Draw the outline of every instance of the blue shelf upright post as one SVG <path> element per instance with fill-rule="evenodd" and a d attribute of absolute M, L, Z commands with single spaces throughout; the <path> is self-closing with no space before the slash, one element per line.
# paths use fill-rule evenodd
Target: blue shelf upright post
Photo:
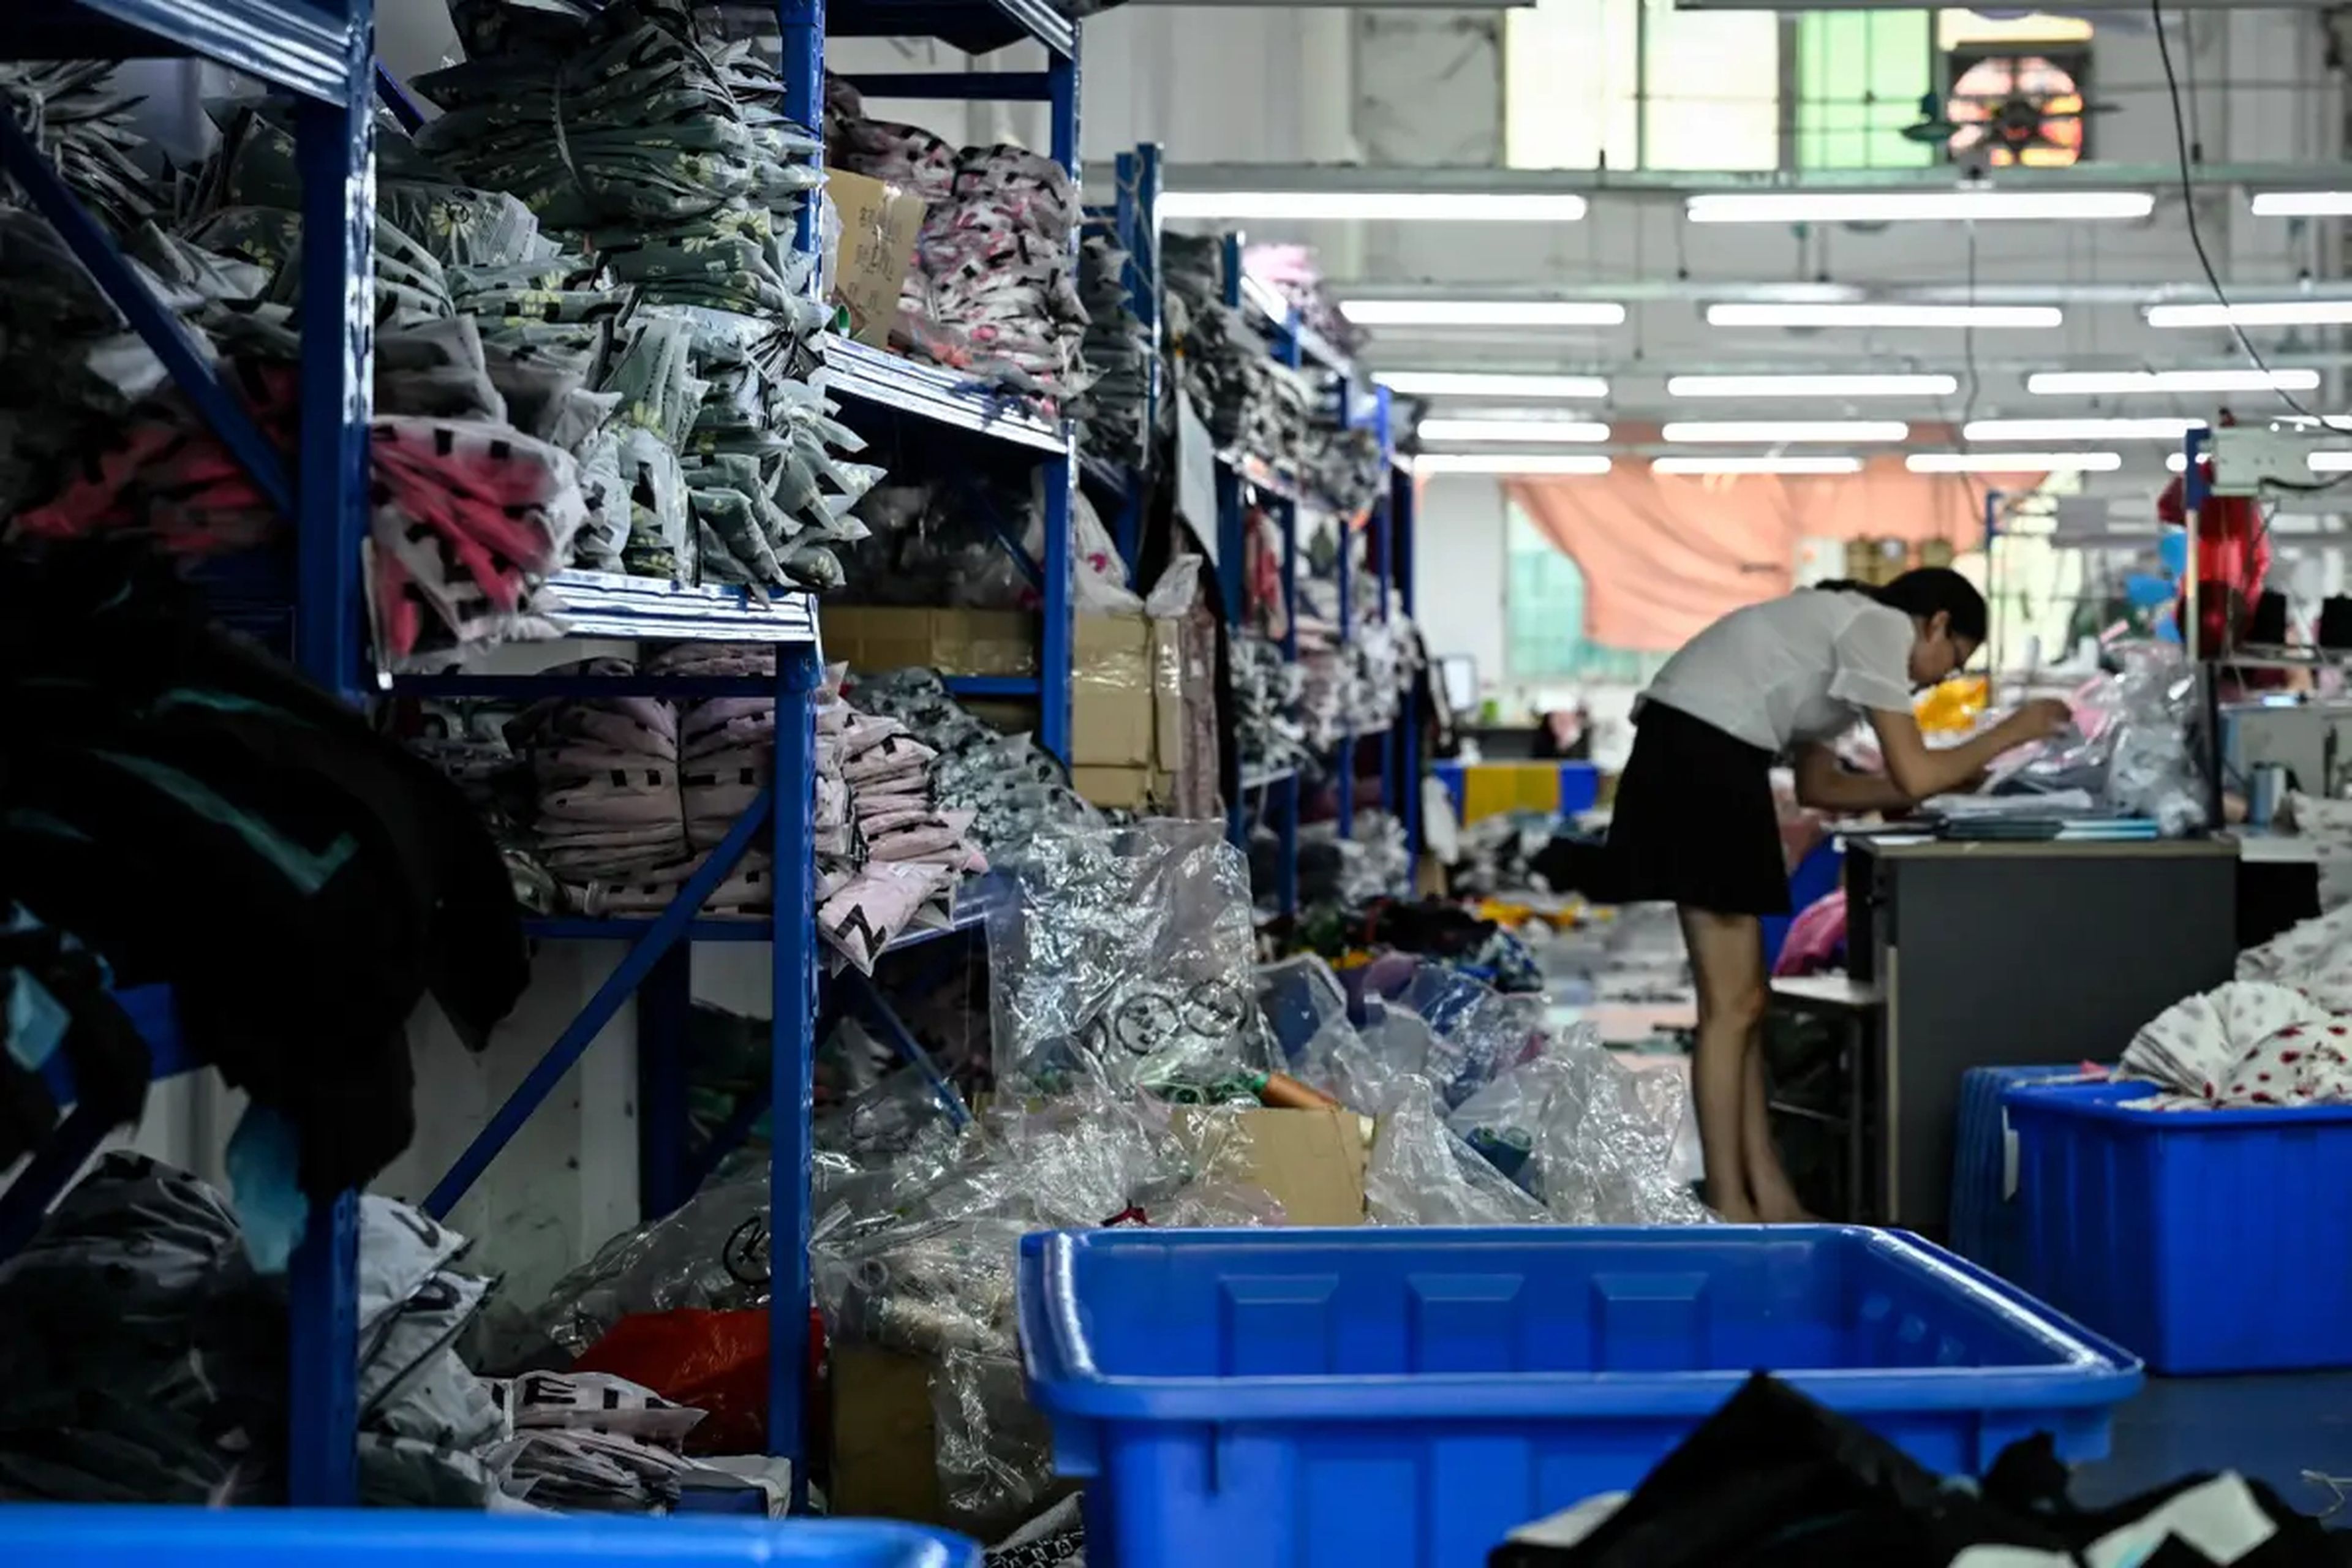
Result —
<path fill-rule="evenodd" d="M 803 1504 L 806 1488 L 805 1414 L 812 1293 L 809 1255 L 818 957 L 813 915 L 815 887 L 814 814 L 815 763 L 815 698 L 824 675 L 818 648 L 808 645 L 777 650 L 774 856 L 776 911 L 772 946 L 770 1203 L 771 1232 L 770 1378 L 767 1429 L 769 1452 L 792 1460 L 793 1507 Z M 786 889 L 799 890 L 787 914 Z"/>
<path fill-rule="evenodd" d="M 373 411 L 375 68 L 373 0 L 333 0 L 342 26 L 340 95 L 299 97 L 294 107 L 296 157 L 301 185 L 301 417 L 296 483 L 296 590 L 293 632 L 296 660 L 317 683 L 354 701 L 363 691 L 362 545 L 369 520 L 369 425 Z M 347 1191 L 313 1207 L 289 1267 L 289 1501 L 305 1507 L 350 1506 L 357 1502 L 358 1197 Z"/>
<path fill-rule="evenodd" d="M 1040 641 L 1040 742 L 1046 751 L 1066 763 L 1072 762 L 1072 696 L 1074 682 L 1074 616 L 1073 572 L 1076 549 L 1073 512 L 1078 478 L 1077 438 L 1075 426 L 1065 420 L 1060 450 L 1043 465 L 1044 513 L 1042 619 Z M 1051 123 L 1051 156 L 1067 172 L 1075 192 L 1080 184 L 1078 55 L 1074 44 L 1067 51 L 1049 51 L 1046 83 Z M 1079 234 L 1072 229 L 1071 265 L 1076 268 Z"/>
<path fill-rule="evenodd" d="M 1373 498 L 1367 548 L 1375 582 L 1377 618 L 1384 632 L 1391 630 L 1393 566 L 1392 500 L 1388 479 L 1391 461 L 1391 398 L 1386 386 L 1373 386 L 1372 423 L 1380 458 L 1381 480 Z M 1381 808 L 1401 821 L 1398 784 L 1404 732 L 1412 721 L 1411 682 L 1402 697 L 1399 716 L 1381 740 Z"/>

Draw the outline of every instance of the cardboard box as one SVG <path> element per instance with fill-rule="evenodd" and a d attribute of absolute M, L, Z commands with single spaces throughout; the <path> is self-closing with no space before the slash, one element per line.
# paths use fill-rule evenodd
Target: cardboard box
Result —
<path fill-rule="evenodd" d="M 935 1525 L 947 1522 L 936 1464 L 936 1421 L 929 1389 L 929 1365 L 915 1356 L 854 1344 L 836 1344 L 831 1353 L 833 1447 L 828 1500 L 833 1512 L 845 1516 L 887 1518 Z"/>
<path fill-rule="evenodd" d="M 1140 811 L 1163 802 L 1172 785 L 1172 776 L 1150 766 L 1079 766 L 1071 769 L 1072 788 L 1089 803 L 1101 808 Z"/>
<path fill-rule="evenodd" d="M 820 610 L 820 625 L 826 658 L 845 661 L 860 672 L 929 667 L 950 676 L 1035 676 L 1037 669 L 1035 617 L 1019 611 L 824 605 Z"/>
<path fill-rule="evenodd" d="M 1234 1111 L 1187 1110 L 1177 1113 L 1178 1135 L 1194 1140 L 1199 1153 L 1225 1173 L 1261 1187 L 1281 1204 L 1289 1225 L 1318 1226 L 1351 1226 L 1363 1223 L 1368 1152 L 1365 1120 L 1348 1111 L 1265 1108 Z"/>
<path fill-rule="evenodd" d="M 832 255 L 833 300 L 849 313 L 848 334 L 857 342 L 878 347 L 887 345 L 925 214 L 925 204 L 917 195 L 859 174 L 827 169 L 825 190 L 841 222 Z"/>
<path fill-rule="evenodd" d="M 1154 625 L 1142 616 L 1082 615 L 1075 618 L 1071 761 L 1075 768 L 1150 768 L 1156 758 L 1153 698 Z"/>

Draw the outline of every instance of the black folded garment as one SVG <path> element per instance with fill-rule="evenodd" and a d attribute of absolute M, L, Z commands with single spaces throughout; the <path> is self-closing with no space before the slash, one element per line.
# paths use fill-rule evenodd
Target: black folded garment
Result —
<path fill-rule="evenodd" d="M 2087 1558 L 2158 1568 L 2207 1568 L 2222 1562 L 2246 1568 L 2289 1568 L 2345 1563 L 2344 1541 L 2289 1509 L 2263 1484 L 2231 1476 L 2190 1478 L 2105 1510 L 2080 1510 L 2066 1498 L 2066 1472 L 2046 1434 L 2012 1444 L 1977 1489 L 1937 1478 L 1885 1439 L 1760 1373 L 1658 1466 L 1622 1506 L 1581 1538 L 1567 1542 L 1566 1515 L 1524 1528 L 1489 1555 L 1491 1568 L 1945 1568 L 1971 1547 L 2011 1547 L 2010 1568 L 2066 1568 Z M 2222 1552 L 2210 1556 L 2191 1540 Z"/>

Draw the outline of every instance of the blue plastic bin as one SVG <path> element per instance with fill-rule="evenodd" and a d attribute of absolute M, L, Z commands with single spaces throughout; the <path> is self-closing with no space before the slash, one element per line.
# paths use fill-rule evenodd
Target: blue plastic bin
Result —
<path fill-rule="evenodd" d="M 1979 1471 L 2009 1441 L 2049 1429 L 2069 1460 L 2105 1454 L 2113 1408 L 2139 1387 L 2138 1366 L 1980 1271 L 1913 1237 L 1855 1227 L 1714 1227 L 1054 1232 L 1024 1239 L 1018 1310 L 1033 1399 L 1052 1421 L 1058 1470 L 1086 1479 L 1089 1557 L 1120 1568 L 1477 1564 L 1512 1529 L 1601 1491 L 1633 1486 L 1756 1369 L 1771 1369 L 1945 1472 Z"/>
<path fill-rule="evenodd" d="M 1951 1250 L 2002 1278 L 2019 1279 L 2024 1251 L 2023 1207 L 2016 1200 L 2015 1133 L 2007 1118 L 2004 1097 L 2011 1087 L 2083 1076 L 2080 1066 L 1975 1067 L 1964 1072 L 1955 1127 L 1955 1147 L 1948 1237 Z"/>
<path fill-rule="evenodd" d="M 569 1568 L 589 1563 L 606 1568 L 981 1568 L 977 1545 L 945 1532 L 887 1521 L 492 1516 L 457 1512 L 12 1505 L 0 1509 L 0 1557 L 30 1563 L 72 1563 L 77 1568 Z"/>
<path fill-rule="evenodd" d="M 2019 1194 L 2024 1217 L 2024 1248 L 2014 1278 L 2028 1289 L 2137 1353 L 2158 1373 L 2190 1374 L 2352 1366 L 2352 1249 L 2344 1239 L 2352 1214 L 2352 1107 L 2176 1111 L 2125 1109 L 2120 1102 L 2150 1096 L 2152 1085 L 2093 1084 L 2015 1087 L 2003 1097 L 2019 1142 Z"/>

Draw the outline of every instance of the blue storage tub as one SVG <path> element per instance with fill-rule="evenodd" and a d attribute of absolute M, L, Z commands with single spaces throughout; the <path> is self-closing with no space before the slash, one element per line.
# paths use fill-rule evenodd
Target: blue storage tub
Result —
<path fill-rule="evenodd" d="M 1086 1479 L 1089 1557 L 1120 1568 L 1477 1564 L 1514 1527 L 1640 1479 L 1758 1369 L 1772 1370 L 1945 1472 L 1978 1472 L 2010 1441 L 2047 1429 L 2069 1460 L 2105 1454 L 2113 1408 L 2139 1387 L 2137 1364 L 1952 1256 L 1903 1235 L 1853 1227 L 1706 1227 L 1053 1232 L 1024 1238 L 1019 1285 L 1020 1326 L 1033 1399 L 1052 1421 L 1058 1470 Z"/>
<path fill-rule="evenodd" d="M 944 1532 L 889 1521 L 491 1515 L 454 1512 L 12 1505 L 0 1509 L 0 1557 L 34 1563 L 72 1563 L 79 1568 L 568 1568 L 591 1563 L 602 1568 L 981 1568 L 982 1553 L 974 1543 Z"/>
<path fill-rule="evenodd" d="M 2030 1291 L 2131 1349 L 2161 1374 L 2193 1374 L 2352 1366 L 2352 1249 L 2343 1238 L 2352 1214 L 2352 1106 L 2185 1111 L 2126 1109 L 2121 1103 L 2157 1092 L 2145 1083 L 2032 1086 L 2011 1089 L 2003 1099 L 2019 1142 L 2019 1202 L 2024 1215 L 2024 1247 L 2014 1278 Z"/>
<path fill-rule="evenodd" d="M 2016 1135 L 2007 1118 L 2004 1095 L 2012 1087 L 2060 1079 L 2082 1079 L 2081 1066 L 1974 1067 L 1964 1073 L 1956 1121 L 1948 1239 L 1951 1250 L 2002 1278 L 2019 1279 L 2024 1247 L 2024 1222 L 2021 1205 L 2016 1200 Z"/>

